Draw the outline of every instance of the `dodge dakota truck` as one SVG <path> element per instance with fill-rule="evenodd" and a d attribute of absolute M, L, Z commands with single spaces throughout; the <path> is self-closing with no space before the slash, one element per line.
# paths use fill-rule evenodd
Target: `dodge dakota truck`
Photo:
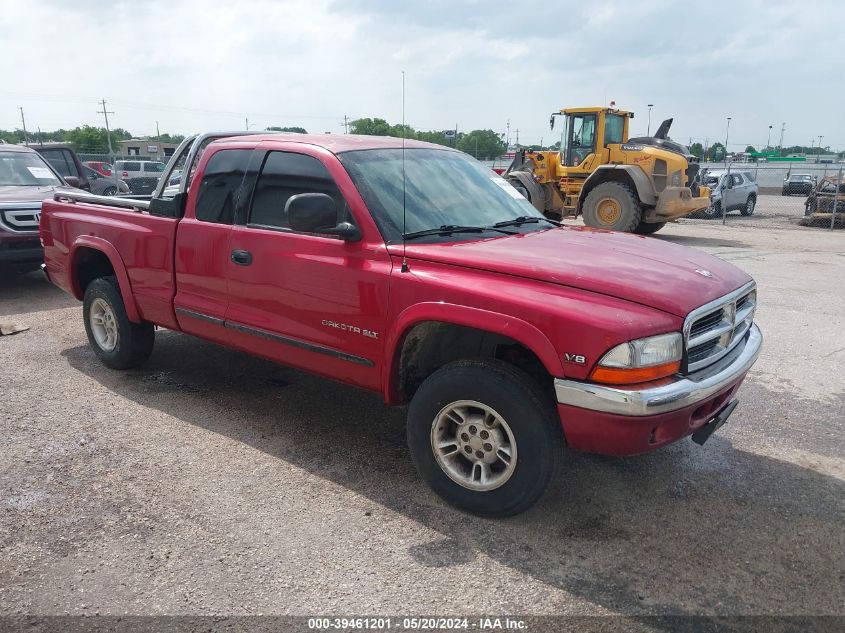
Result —
<path fill-rule="evenodd" d="M 500 177 L 460 151 L 420 142 L 350 135 L 220 134 L 188 138 L 177 150 L 150 200 L 103 198 L 82 192 L 60 192 L 44 202 L 40 225 L 48 279 L 83 302 L 83 322 L 91 347 L 106 367 L 121 369 L 137 366 L 152 354 L 156 327 L 182 332 L 382 394 L 388 405 L 408 404 L 407 441 L 419 474 L 446 502 L 484 516 L 510 516 L 531 507 L 547 486 L 562 441 L 572 449 L 621 456 L 646 452 L 688 436 L 701 445 L 735 409 L 737 390 L 759 353 L 762 338 L 753 320 L 758 297 L 753 279 L 733 265 L 702 252 L 651 238 L 597 229 L 563 226 L 546 218 Z M 177 187 L 167 185 L 175 168 L 184 175 Z"/>

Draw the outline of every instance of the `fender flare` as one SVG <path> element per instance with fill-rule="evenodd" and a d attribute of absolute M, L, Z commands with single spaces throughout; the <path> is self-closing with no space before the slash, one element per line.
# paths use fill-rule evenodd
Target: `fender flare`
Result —
<path fill-rule="evenodd" d="M 115 273 L 128 318 L 131 322 L 138 323 L 142 322 L 141 316 L 134 299 L 129 278 L 124 264 L 116 248 L 108 241 L 99 237 L 88 235 L 82 235 L 77 237 L 71 246 L 69 254 L 68 277 L 69 286 L 72 290 L 73 295 L 79 300 L 84 299 L 84 292 L 79 286 L 76 271 L 79 248 L 88 248 L 102 252 L 109 260 Z"/>
<path fill-rule="evenodd" d="M 506 179 L 516 179 L 528 191 L 532 205 L 538 210 L 542 212 L 545 210 L 545 195 L 542 189 L 535 181 L 532 174 L 526 171 L 513 171 L 506 174 Z"/>
<path fill-rule="evenodd" d="M 389 404 L 399 402 L 398 371 L 402 348 L 406 335 L 419 323 L 434 321 L 469 327 L 509 337 L 533 352 L 551 375 L 559 377 L 564 376 L 562 363 L 555 348 L 545 334 L 533 325 L 515 317 L 477 308 L 441 302 L 423 302 L 411 306 L 402 311 L 396 318 L 386 340 L 382 382 L 385 401 Z"/>
<path fill-rule="evenodd" d="M 579 198 L 578 207 L 579 212 L 587 193 L 602 181 L 604 181 L 607 174 L 612 171 L 622 171 L 630 178 L 634 185 L 638 196 L 641 202 L 647 206 L 655 206 L 657 203 L 657 195 L 649 178 L 643 170 L 633 165 L 603 165 L 598 168 L 587 178 L 582 187 Z"/>

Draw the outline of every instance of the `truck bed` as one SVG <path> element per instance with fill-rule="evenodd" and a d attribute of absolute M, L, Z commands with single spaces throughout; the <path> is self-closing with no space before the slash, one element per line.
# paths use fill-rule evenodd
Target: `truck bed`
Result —
<path fill-rule="evenodd" d="M 145 320 L 167 327 L 178 328 L 173 308 L 173 299 L 175 291 L 174 268 L 174 248 L 178 219 L 149 215 L 147 201 L 113 198 L 79 193 L 55 195 L 54 199 L 45 201 L 42 210 L 41 233 L 44 244 L 45 272 L 52 281 L 81 300 L 83 293 L 73 274 L 75 266 L 85 257 L 99 257 L 89 249 L 96 248 L 108 256 L 122 289 L 131 291 L 123 294 L 134 299 L 134 305 L 127 305 L 127 313 L 132 321 Z"/>

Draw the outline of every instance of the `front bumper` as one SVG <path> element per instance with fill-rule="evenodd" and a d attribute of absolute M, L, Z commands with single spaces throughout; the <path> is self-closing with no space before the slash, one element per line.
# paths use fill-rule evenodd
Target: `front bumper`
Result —
<path fill-rule="evenodd" d="M 0 232 L 0 263 L 5 264 L 24 264 L 39 263 L 43 261 L 43 248 L 40 243 L 39 238 L 37 233 L 22 233 Z"/>
<path fill-rule="evenodd" d="M 747 372 L 757 359 L 762 345 L 762 335 L 757 325 L 752 325 L 743 344 L 738 345 L 732 352 L 713 365 L 688 376 L 654 386 L 639 388 L 625 388 L 556 378 L 554 384 L 561 420 L 568 443 L 573 448 L 593 452 L 622 455 L 644 452 L 673 441 L 691 433 L 701 426 L 735 394 Z"/>
<path fill-rule="evenodd" d="M 699 187 L 699 196 L 693 196 L 690 187 L 670 187 L 665 188 L 658 196 L 657 203 L 654 209 L 647 210 L 644 219 L 650 222 L 664 222 L 676 219 L 710 207 L 710 189 L 703 186 Z"/>

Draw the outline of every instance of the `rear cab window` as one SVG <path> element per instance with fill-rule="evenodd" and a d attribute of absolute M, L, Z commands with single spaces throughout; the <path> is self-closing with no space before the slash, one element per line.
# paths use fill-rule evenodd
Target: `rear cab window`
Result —
<path fill-rule="evenodd" d="M 230 225 L 234 223 L 235 213 L 241 198 L 248 195 L 250 189 L 246 186 L 245 177 L 253 149 L 222 149 L 213 154 L 206 165 L 199 186 L 195 207 L 195 215 L 198 221 Z"/>

